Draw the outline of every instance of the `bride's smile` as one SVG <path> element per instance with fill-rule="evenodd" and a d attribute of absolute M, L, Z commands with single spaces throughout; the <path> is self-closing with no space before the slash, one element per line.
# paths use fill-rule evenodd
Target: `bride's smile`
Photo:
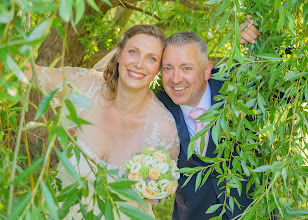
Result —
<path fill-rule="evenodd" d="M 145 34 L 137 34 L 129 39 L 126 44 L 122 51 L 118 50 L 119 57 L 118 61 L 119 65 L 118 69 L 119 71 L 119 84 L 120 84 L 131 89 L 141 89 L 148 90 L 148 86 L 154 78 L 160 69 L 161 59 L 163 49 L 160 40 L 155 37 Z"/>

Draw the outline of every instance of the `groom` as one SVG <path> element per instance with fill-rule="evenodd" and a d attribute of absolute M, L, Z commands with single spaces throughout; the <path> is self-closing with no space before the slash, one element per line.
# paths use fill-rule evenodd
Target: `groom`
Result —
<path fill-rule="evenodd" d="M 167 43 L 162 60 L 162 81 L 165 91 L 158 94 L 159 99 L 161 100 L 173 115 L 175 119 L 181 144 L 178 165 L 179 168 L 187 167 L 206 166 L 207 164 L 199 159 L 194 153 L 187 161 L 187 147 L 193 135 L 198 132 L 199 126 L 194 120 L 212 105 L 217 102 L 213 99 L 218 94 L 223 82 L 215 80 L 210 78 L 213 65 L 208 59 L 206 43 L 199 36 L 194 33 L 188 32 L 183 32 L 172 35 L 168 38 Z M 215 216 L 219 216 L 221 209 L 211 214 L 205 214 L 208 208 L 215 204 L 224 204 L 224 195 L 218 197 L 222 190 L 223 183 L 218 186 L 218 173 L 213 172 L 202 187 L 195 192 L 196 175 L 182 188 L 186 178 L 183 174 L 179 180 L 179 186 L 176 193 L 173 215 L 173 220 L 203 219 L 209 219 Z M 252 201 L 246 194 L 246 182 L 242 182 L 242 192 L 240 197 L 235 189 L 231 189 L 231 195 L 236 197 L 237 201 L 242 205 L 241 210 L 235 204 L 233 213 L 226 208 L 226 213 L 223 214 L 222 219 L 231 219 L 241 213 Z M 211 135 L 205 135 L 205 150 L 201 152 L 200 145 L 197 140 L 195 152 L 211 158 L 215 157 L 214 151 L 216 147 L 212 139 Z M 246 40 L 253 44 L 258 34 L 258 30 L 254 26 L 245 32 L 249 35 L 242 34 L 242 44 Z M 251 27 L 251 23 L 247 28 Z"/>

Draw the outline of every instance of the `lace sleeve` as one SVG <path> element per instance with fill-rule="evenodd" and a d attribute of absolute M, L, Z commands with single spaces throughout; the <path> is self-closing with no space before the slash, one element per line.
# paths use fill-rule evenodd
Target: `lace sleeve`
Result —
<path fill-rule="evenodd" d="M 152 101 L 149 110 L 144 131 L 144 140 L 143 147 L 151 146 L 155 147 L 160 146 L 164 147 L 169 153 L 172 159 L 177 160 L 179 152 L 179 147 L 180 143 L 175 122 L 175 121 L 172 115 L 156 97 L 152 93 Z"/>
<path fill-rule="evenodd" d="M 65 97 L 68 98 L 70 94 L 78 93 L 83 95 L 89 100 L 91 104 L 90 108 L 86 109 L 76 106 L 75 106 L 78 116 L 82 112 L 86 111 L 87 115 L 91 114 L 95 107 L 98 99 L 98 95 L 101 93 L 102 85 L 102 72 L 97 71 L 93 69 L 89 69 L 76 67 L 52 68 L 50 71 L 48 67 L 42 67 L 38 69 L 38 82 L 40 89 L 42 89 L 45 94 L 47 94 L 56 89 L 58 89 L 58 91 L 54 97 L 52 103 L 54 107 L 60 106 L 63 95 L 64 81 L 64 77 L 70 86 L 65 86 L 66 90 Z M 68 110 L 64 107 L 64 113 L 63 122 L 65 127 L 70 128 L 76 126 L 64 116 L 68 114 Z"/>

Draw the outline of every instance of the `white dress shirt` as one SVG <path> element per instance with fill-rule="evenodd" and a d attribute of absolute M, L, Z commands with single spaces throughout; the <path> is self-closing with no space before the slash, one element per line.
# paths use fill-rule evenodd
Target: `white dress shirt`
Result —
<path fill-rule="evenodd" d="M 185 105 L 180 105 L 181 110 L 182 110 L 185 122 L 187 126 L 190 138 L 191 139 L 195 134 L 195 125 L 196 127 L 194 120 L 188 117 L 188 116 L 192 109 L 198 108 L 199 107 L 204 109 L 207 110 L 211 107 L 211 90 L 208 82 L 207 85 L 207 86 L 205 91 L 200 101 L 196 107 L 192 107 Z M 209 123 L 207 122 L 205 125 L 206 125 Z"/>

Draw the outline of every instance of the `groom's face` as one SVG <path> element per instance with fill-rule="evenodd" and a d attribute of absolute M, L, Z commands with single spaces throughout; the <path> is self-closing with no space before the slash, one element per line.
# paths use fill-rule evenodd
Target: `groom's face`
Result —
<path fill-rule="evenodd" d="M 162 63 L 162 80 L 163 86 L 166 92 L 173 101 L 176 104 L 180 105 L 197 106 L 203 95 L 207 85 L 207 80 L 209 79 L 212 66 L 211 62 L 204 60 L 204 57 L 199 50 L 198 46 L 194 43 L 190 43 L 181 46 L 175 45 L 167 45 L 163 54 Z"/>

